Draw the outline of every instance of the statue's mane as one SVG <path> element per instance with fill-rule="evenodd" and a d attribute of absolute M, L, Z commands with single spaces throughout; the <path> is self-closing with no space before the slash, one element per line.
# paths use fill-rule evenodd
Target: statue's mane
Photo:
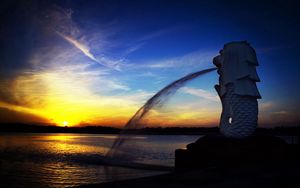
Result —
<path fill-rule="evenodd" d="M 222 76 L 222 84 L 225 86 L 230 83 L 233 83 L 235 86 L 235 94 L 246 95 L 254 96 L 260 99 L 260 95 L 256 87 L 256 82 L 259 82 L 260 80 L 256 71 L 256 66 L 259 66 L 255 50 L 253 49 L 247 41 L 240 41 L 236 42 L 232 42 L 225 44 L 222 51 L 223 61 L 221 68 Z M 222 92 L 225 93 L 226 91 Z"/>
<path fill-rule="evenodd" d="M 250 45 L 247 41 L 242 41 L 240 42 L 231 42 L 224 45 L 223 52 L 223 63 L 225 64 L 221 67 L 223 67 L 224 77 L 224 83 L 226 84 L 230 82 L 234 82 L 236 80 L 246 77 L 256 82 L 259 82 L 260 80 L 256 72 L 256 66 L 258 66 L 259 65 L 255 51 Z"/>

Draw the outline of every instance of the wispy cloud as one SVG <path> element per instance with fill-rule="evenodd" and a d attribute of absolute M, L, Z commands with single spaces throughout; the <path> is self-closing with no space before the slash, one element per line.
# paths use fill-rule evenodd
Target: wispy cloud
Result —
<path fill-rule="evenodd" d="M 152 60 L 144 62 L 139 66 L 143 67 L 156 69 L 165 68 L 171 68 L 188 67 L 192 66 L 203 67 L 208 66 L 212 63 L 212 59 L 215 55 L 215 52 L 205 51 L 204 51 L 198 50 L 200 51 L 195 51 L 181 56 L 173 57 L 164 59 Z"/>
<path fill-rule="evenodd" d="M 278 115 L 285 115 L 289 114 L 289 112 L 284 110 L 279 111 L 271 112 L 271 114 Z"/>
<path fill-rule="evenodd" d="M 69 36 L 64 35 L 61 33 L 57 32 L 59 35 L 67 41 L 72 44 L 78 49 L 83 52 L 86 56 L 95 61 L 98 62 L 98 61 L 94 56 L 94 55 L 90 53 L 90 51 L 89 47 L 88 47 L 85 45 L 74 39 Z"/>
<path fill-rule="evenodd" d="M 101 57 L 97 57 L 91 52 L 91 48 L 88 41 L 88 40 L 85 39 L 89 36 L 84 32 L 80 28 L 73 19 L 72 16 L 73 11 L 70 9 L 64 9 L 60 7 L 56 6 L 53 6 L 52 8 L 47 11 L 46 16 L 48 22 L 47 27 L 49 28 L 57 34 L 63 39 L 68 42 L 72 45 L 77 49 L 81 51 L 84 55 L 93 61 L 99 64 L 112 69 L 119 70 L 120 70 L 120 66 L 118 65 L 121 61 L 119 60 L 115 61 L 110 59 L 110 58 L 102 56 Z"/>
<path fill-rule="evenodd" d="M 120 69 L 119 62 L 120 64 L 121 60 L 114 61 L 109 59 L 105 57 L 97 58 L 90 52 L 90 48 L 86 45 L 85 45 L 78 40 L 75 39 L 69 36 L 64 35 L 58 32 L 57 32 L 61 37 L 73 45 L 85 55 L 92 60 L 106 67 L 107 67 L 120 71 Z"/>
<path fill-rule="evenodd" d="M 156 31 L 151 32 L 137 39 L 137 41 L 143 42 L 146 41 L 151 40 L 155 38 L 161 37 L 161 36 L 169 34 L 174 32 L 178 32 L 182 30 L 187 29 L 187 25 L 183 24 L 183 25 L 170 26 Z"/>
<path fill-rule="evenodd" d="M 126 48 L 123 53 L 123 57 L 124 55 L 125 57 L 132 53 L 137 51 L 140 49 L 150 41 L 157 38 L 172 32 L 177 31 L 181 28 L 179 27 L 168 27 L 170 28 L 165 28 L 160 30 L 154 31 L 142 36 L 143 37 L 138 37 L 132 41 L 127 45 L 126 44 Z"/>
<path fill-rule="evenodd" d="M 275 103 L 274 102 L 268 101 L 269 102 L 264 102 L 259 104 L 259 108 L 263 111 L 268 111 L 275 107 Z"/>
<path fill-rule="evenodd" d="M 217 95 L 205 90 L 196 88 L 188 87 L 184 87 L 179 91 L 183 91 L 181 92 L 185 93 L 205 99 L 215 102 L 220 102 L 220 100 Z"/>

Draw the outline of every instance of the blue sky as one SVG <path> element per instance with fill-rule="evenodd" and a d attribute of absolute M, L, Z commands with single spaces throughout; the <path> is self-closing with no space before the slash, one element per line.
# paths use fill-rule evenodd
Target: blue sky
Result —
<path fill-rule="evenodd" d="M 167 84 L 189 73 L 213 66 L 212 59 L 227 42 L 234 41 L 247 40 L 256 50 L 260 65 L 257 69 L 262 82 L 258 84 L 262 97 L 260 101 L 260 122 L 261 126 L 292 125 L 299 124 L 299 102 L 300 86 L 297 82 L 299 78 L 299 35 L 300 31 L 299 14 L 299 4 L 295 1 L 154 1 L 78 1 L 4 1 L 1 10 L 1 51 L 0 80 L 1 86 L 0 97 L 1 113 L 16 116 L 17 121 L 61 122 L 68 121 L 72 124 L 88 123 L 121 126 L 148 98 Z M 220 105 L 213 87 L 217 82 L 217 75 L 216 71 L 194 81 L 178 92 L 164 108 L 153 112 L 153 124 L 177 125 L 182 124 L 211 126 L 217 124 L 220 109 Z M 1 122 L 12 121 L 2 117 Z M 84 111 L 76 110 L 81 106 Z"/>

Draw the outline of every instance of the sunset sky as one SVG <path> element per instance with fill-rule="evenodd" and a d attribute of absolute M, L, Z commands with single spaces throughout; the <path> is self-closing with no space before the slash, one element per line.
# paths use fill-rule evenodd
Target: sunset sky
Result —
<path fill-rule="evenodd" d="M 28 0 L 30 1 L 1 1 L 0 43 L 1 47 L 0 58 L 0 122 L 48 123 L 67 126 L 88 125 L 123 126 L 134 113 L 153 95 L 167 84 L 189 73 L 212 67 L 212 59 L 227 42 L 234 41 L 247 40 L 256 50 L 260 65 L 257 69 L 261 82 L 257 84 L 263 98 L 259 102 L 259 126 L 264 127 L 283 125 L 298 125 L 300 121 L 300 86 L 299 82 L 300 74 L 300 21 L 299 3 L 291 1 L 227 1 L 166 1 L 125 1 L 92 1 L 88 0 L 48 1 Z M 212 72 L 191 82 L 179 90 L 164 107 L 152 111 L 145 121 L 148 125 L 169 126 L 214 126 L 218 124 L 221 108 L 221 103 L 213 87 L 218 81 L 217 72 Z"/>

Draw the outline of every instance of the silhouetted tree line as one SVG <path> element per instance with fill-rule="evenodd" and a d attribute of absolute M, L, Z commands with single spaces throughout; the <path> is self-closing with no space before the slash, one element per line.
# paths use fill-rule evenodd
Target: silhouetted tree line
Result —
<path fill-rule="evenodd" d="M 219 134 L 219 130 L 218 127 L 186 127 L 182 126 L 178 127 L 148 127 L 139 129 L 135 129 L 123 130 L 119 128 L 103 126 L 92 126 L 70 127 L 61 127 L 53 125 L 35 125 L 20 123 L 8 123 L 4 124 L 0 124 L 0 132 L 10 132 L 33 133 L 78 133 L 101 134 L 116 134 L 120 133 L 127 134 L 143 134 L 156 135 L 154 134 L 167 135 L 177 134 L 186 135 Z M 267 128 L 259 128 L 256 130 L 256 134 L 261 134 L 284 135 L 300 135 L 300 126 L 287 127 L 281 126 L 283 127 Z"/>
<path fill-rule="evenodd" d="M 18 123 L 11 123 L 9 124 L 0 124 L 0 132 L 12 132 L 33 133 L 78 133 L 105 134 L 116 134 L 120 132 L 120 129 L 111 127 L 97 126 L 74 127 L 62 127 L 51 125 L 34 125 Z"/>

